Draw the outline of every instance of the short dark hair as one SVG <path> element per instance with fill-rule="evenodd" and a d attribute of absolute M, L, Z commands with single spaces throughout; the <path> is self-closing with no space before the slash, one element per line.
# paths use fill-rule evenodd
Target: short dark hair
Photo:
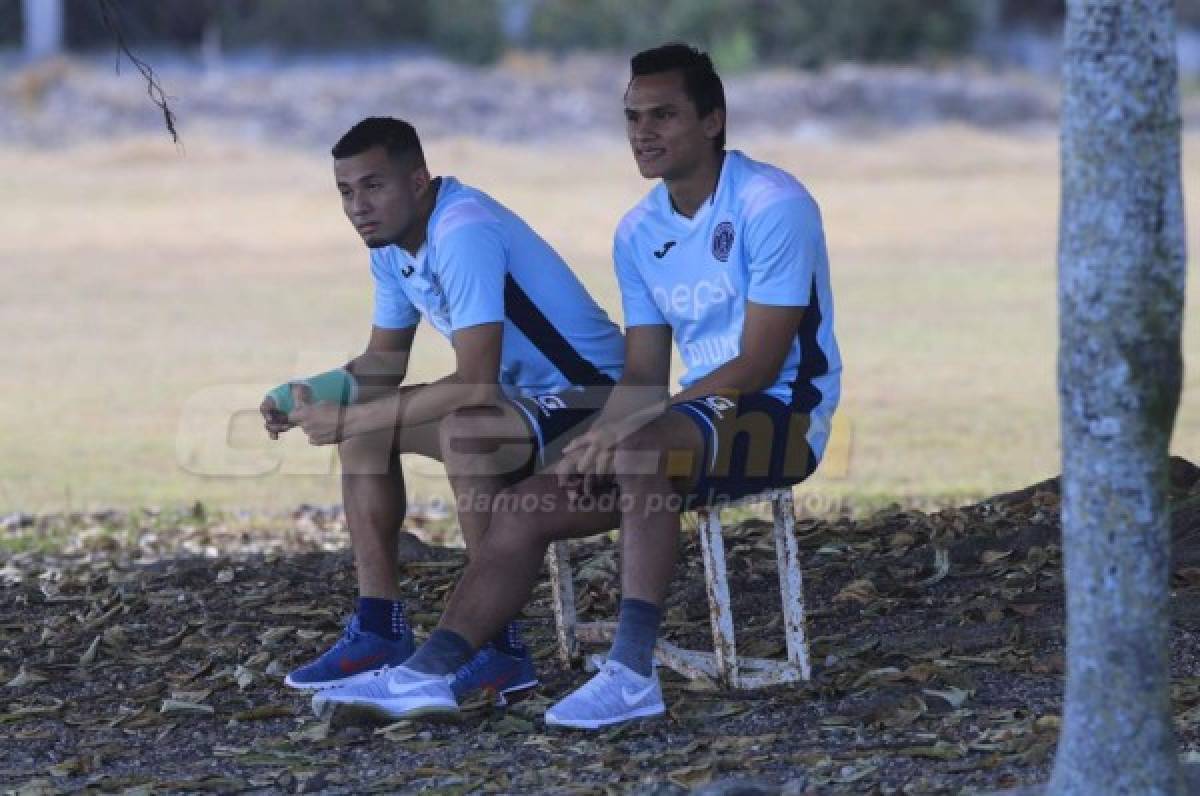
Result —
<path fill-rule="evenodd" d="M 685 92 L 694 105 L 699 117 L 703 118 L 718 109 L 724 113 L 726 108 L 725 97 L 722 82 L 716 71 L 709 55 L 684 42 L 671 42 L 638 53 L 631 58 L 631 80 L 636 77 L 678 70 L 682 73 Z M 726 132 L 724 124 L 714 143 L 718 150 L 726 148 Z"/>
<path fill-rule="evenodd" d="M 410 123 L 390 117 L 368 117 L 357 123 L 341 137 L 332 149 L 332 156 L 336 159 L 352 157 L 377 146 L 382 146 L 390 157 L 399 161 L 408 161 L 416 165 L 425 165 L 425 159 L 419 138 L 415 129 Z"/>

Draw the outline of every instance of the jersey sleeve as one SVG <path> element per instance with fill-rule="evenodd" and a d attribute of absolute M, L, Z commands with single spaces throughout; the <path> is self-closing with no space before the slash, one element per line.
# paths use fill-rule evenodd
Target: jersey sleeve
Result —
<path fill-rule="evenodd" d="M 778 201 L 764 208 L 748 221 L 746 229 L 749 280 L 747 298 L 754 303 L 778 306 L 808 306 L 814 274 L 827 257 L 826 247 L 819 209 L 811 197 L 803 195 Z"/>
<path fill-rule="evenodd" d="M 452 331 L 487 323 L 505 321 L 504 289 L 508 268 L 508 254 L 498 221 L 480 221 L 459 226 L 438 240 L 434 267 L 446 296 Z"/>
<path fill-rule="evenodd" d="M 395 271 L 381 251 L 373 249 L 370 259 L 371 270 L 374 283 L 374 297 L 373 324 L 377 327 L 388 329 L 397 329 L 416 326 L 420 319 L 420 314 L 404 292 Z"/>
<path fill-rule="evenodd" d="M 619 237 L 614 240 L 613 255 L 615 271 L 622 302 L 625 327 L 649 325 L 668 325 L 667 321 L 654 301 L 651 293 L 642 276 L 629 256 L 626 246 Z"/>

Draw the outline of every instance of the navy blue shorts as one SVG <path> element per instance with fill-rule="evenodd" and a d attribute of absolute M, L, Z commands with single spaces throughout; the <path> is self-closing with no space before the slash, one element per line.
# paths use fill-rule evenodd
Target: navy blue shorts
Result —
<path fill-rule="evenodd" d="M 588 387 L 576 386 L 557 392 L 517 397 L 508 400 L 526 421 L 534 441 L 535 455 L 529 471 L 541 469 L 558 458 L 562 450 L 570 441 L 584 432 L 607 400 L 612 390 L 612 384 Z"/>
<path fill-rule="evenodd" d="M 723 503 L 766 491 L 790 486 L 802 481 L 815 471 L 818 461 L 807 442 L 806 433 L 810 424 L 809 416 L 774 397 L 762 392 L 742 395 L 735 399 L 721 395 L 711 395 L 672 405 L 670 410 L 680 412 L 694 421 L 704 440 L 704 452 L 697 483 L 685 500 L 684 508 L 695 508 Z"/>

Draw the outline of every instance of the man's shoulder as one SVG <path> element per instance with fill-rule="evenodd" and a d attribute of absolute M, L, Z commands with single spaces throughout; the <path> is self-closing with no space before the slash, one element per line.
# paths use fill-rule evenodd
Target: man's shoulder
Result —
<path fill-rule="evenodd" d="M 388 275 L 390 267 L 394 264 L 396 247 L 392 244 L 368 248 L 369 262 L 373 273 L 378 277 Z"/>
<path fill-rule="evenodd" d="M 732 152 L 737 171 L 732 199 L 740 215 L 746 220 L 754 219 L 770 208 L 784 202 L 790 202 L 789 207 L 797 206 L 816 208 L 815 201 L 803 183 L 784 169 L 764 162 L 754 160 L 739 152 Z"/>
<path fill-rule="evenodd" d="M 628 245 L 633 239 L 639 230 L 643 228 L 656 212 L 660 201 L 659 193 L 663 189 L 660 182 L 623 216 L 617 226 L 615 234 L 615 242 L 622 245 Z"/>
<path fill-rule="evenodd" d="M 499 224 L 501 220 L 496 201 L 480 190 L 462 184 L 452 178 L 443 178 L 448 180 L 447 190 L 440 194 L 428 230 L 429 239 L 435 247 L 453 233 L 472 225 L 492 225 Z"/>

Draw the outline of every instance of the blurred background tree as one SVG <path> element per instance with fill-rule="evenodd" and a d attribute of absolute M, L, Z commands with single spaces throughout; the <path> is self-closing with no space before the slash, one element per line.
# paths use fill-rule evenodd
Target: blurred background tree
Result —
<path fill-rule="evenodd" d="M 548 51 L 603 50 L 626 52 L 671 38 L 683 39 L 709 49 L 726 70 L 771 63 L 813 68 L 837 62 L 913 62 L 969 54 L 981 34 L 1007 30 L 1058 30 L 1065 10 L 1062 0 L 787 0 L 662 0 L 651 13 L 645 5 L 620 0 L 361 0 L 109 0 L 131 45 L 197 49 L 215 45 L 226 50 L 259 48 L 291 53 L 346 51 L 353 48 L 375 51 L 409 48 L 436 50 L 463 62 L 491 62 L 511 47 Z M 96 0 L 65 0 L 65 44 L 69 50 L 86 51 L 112 46 Z M 0 46 L 18 47 L 22 40 L 22 0 L 0 0 Z M 1177 0 L 1181 25 L 1200 25 L 1200 0 Z"/>

